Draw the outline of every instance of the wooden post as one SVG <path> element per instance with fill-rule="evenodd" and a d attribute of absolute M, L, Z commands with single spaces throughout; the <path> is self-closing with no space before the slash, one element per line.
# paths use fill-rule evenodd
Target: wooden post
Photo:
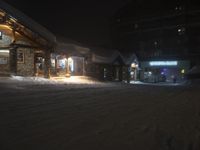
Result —
<path fill-rule="evenodd" d="M 136 82 L 137 78 L 137 68 L 135 68 L 134 71 L 134 79 Z"/>
<path fill-rule="evenodd" d="M 82 75 L 85 76 L 85 58 L 82 59 L 83 66 Z"/>
<path fill-rule="evenodd" d="M 55 73 L 57 77 L 58 75 L 57 63 L 58 59 L 57 61 L 57 56 L 55 56 Z"/>
<path fill-rule="evenodd" d="M 38 76 L 38 67 L 36 63 L 37 59 L 36 58 L 36 54 L 34 54 L 34 76 Z"/>
<path fill-rule="evenodd" d="M 45 55 L 45 66 L 44 77 L 46 78 L 50 78 L 50 68 L 51 64 L 50 59 L 50 51 L 48 50 L 46 50 Z"/>
<path fill-rule="evenodd" d="M 15 27 L 13 27 L 12 31 L 13 37 L 13 41 L 12 41 L 9 55 L 9 61 L 10 71 L 12 75 L 16 75 L 17 73 L 17 47 L 13 45 L 12 44 L 15 44 L 16 40 Z"/>
<path fill-rule="evenodd" d="M 16 75 L 17 73 L 17 49 L 18 48 L 14 47 L 10 49 L 9 61 L 10 67 L 10 71 L 12 75 Z"/>
<path fill-rule="evenodd" d="M 121 64 L 119 67 L 119 81 L 122 81 L 123 79 L 123 69 Z"/>
<path fill-rule="evenodd" d="M 70 77 L 69 62 L 69 59 L 68 61 L 69 57 L 70 56 L 66 56 L 66 77 Z"/>
<path fill-rule="evenodd" d="M 130 83 L 130 73 L 129 66 L 127 66 L 126 69 L 127 81 L 127 83 Z"/>

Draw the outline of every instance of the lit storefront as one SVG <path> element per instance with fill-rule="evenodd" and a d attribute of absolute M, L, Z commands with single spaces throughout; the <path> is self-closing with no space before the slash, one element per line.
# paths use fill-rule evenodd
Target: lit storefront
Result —
<path fill-rule="evenodd" d="M 50 58 L 50 52 L 52 52 L 55 46 L 56 39 L 54 35 L 42 26 L 21 12 L 13 8 L 5 2 L 0 1 L 0 75 L 3 76 L 17 75 L 24 76 L 33 76 L 42 75 L 43 77 L 50 78 L 50 70 L 49 66 Z"/>
<path fill-rule="evenodd" d="M 140 75 L 140 80 L 146 82 L 180 82 L 184 80 L 185 79 L 185 75 L 188 71 L 190 67 L 190 62 L 186 60 L 176 61 L 178 60 L 169 61 L 165 61 L 144 61 L 140 62 L 140 68 L 141 66 Z"/>
<path fill-rule="evenodd" d="M 65 77 L 76 76 L 81 76 L 85 75 L 85 59 L 88 54 L 90 50 L 89 48 L 81 46 L 81 44 L 71 40 L 67 39 L 63 37 L 59 37 L 58 39 L 57 37 L 57 46 L 54 53 L 51 54 L 51 67 L 52 75 Z"/>
<path fill-rule="evenodd" d="M 131 65 L 130 70 L 130 80 L 134 80 L 135 82 L 138 78 L 138 71 L 139 67 L 137 62 L 133 62 Z"/>
<path fill-rule="evenodd" d="M 52 67 L 55 67 L 56 68 L 56 72 L 58 76 L 65 76 L 69 77 L 70 76 L 80 76 L 84 75 L 84 58 L 82 57 L 73 56 L 66 58 L 68 57 L 63 57 L 59 55 L 58 54 L 57 59 L 51 59 Z"/>

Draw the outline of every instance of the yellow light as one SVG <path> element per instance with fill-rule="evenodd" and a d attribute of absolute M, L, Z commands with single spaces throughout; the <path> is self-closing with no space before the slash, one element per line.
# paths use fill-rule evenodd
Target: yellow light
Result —
<path fill-rule="evenodd" d="M 12 30 L 12 28 L 10 26 L 2 24 L 0 24 L 0 28 L 3 29 L 7 29 Z"/>
<path fill-rule="evenodd" d="M 131 66 L 132 68 L 136 68 L 136 64 L 134 63 L 132 63 Z"/>
<path fill-rule="evenodd" d="M 185 73 L 185 69 L 182 69 L 181 72 L 183 75 Z"/>

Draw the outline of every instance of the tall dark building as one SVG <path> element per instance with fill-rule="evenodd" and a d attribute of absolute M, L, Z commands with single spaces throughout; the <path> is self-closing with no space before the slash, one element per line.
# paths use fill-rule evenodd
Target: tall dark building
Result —
<path fill-rule="evenodd" d="M 112 38 L 113 46 L 119 49 L 124 52 L 128 52 L 132 51 L 136 53 L 140 61 L 155 61 L 186 60 L 190 61 L 190 67 L 199 64 L 200 56 L 200 7 L 196 0 L 161 0 L 163 1 L 155 0 L 148 1 L 146 0 L 132 0 L 131 2 L 121 9 L 113 16 L 111 25 L 112 31 Z M 144 71 L 149 70 L 147 66 L 143 68 Z M 163 71 L 153 71 L 161 73 Z"/>

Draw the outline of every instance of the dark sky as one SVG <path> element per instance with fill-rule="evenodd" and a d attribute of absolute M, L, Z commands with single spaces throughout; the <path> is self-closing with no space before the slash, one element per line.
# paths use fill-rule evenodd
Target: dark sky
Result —
<path fill-rule="evenodd" d="M 52 32 L 58 35 L 64 36 L 67 38 L 78 41 L 81 43 L 86 44 L 98 46 L 105 45 L 109 45 L 110 40 L 109 21 L 110 16 L 120 8 L 126 4 L 128 0 L 47 0 L 39 0 L 41 1 L 35 0 L 3 0 L 5 1 L 14 7 L 25 13 L 27 15 L 32 18 L 36 21 L 44 26 Z"/>

